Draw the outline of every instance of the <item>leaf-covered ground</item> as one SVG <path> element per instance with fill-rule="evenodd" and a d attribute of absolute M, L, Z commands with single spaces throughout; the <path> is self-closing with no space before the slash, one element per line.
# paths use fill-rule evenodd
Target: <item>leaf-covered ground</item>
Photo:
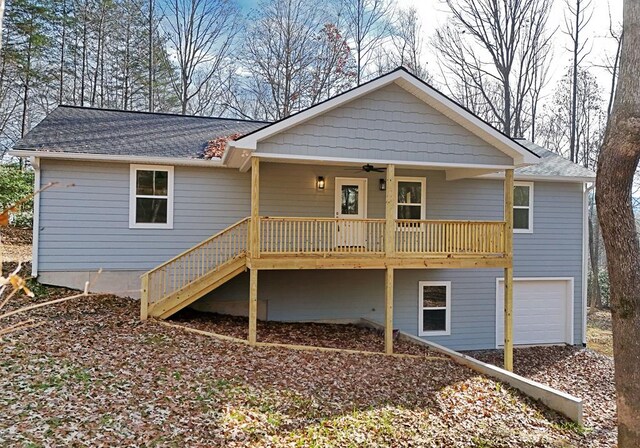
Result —
<path fill-rule="evenodd" d="M 602 354 L 609 356 L 613 356 L 613 338 L 612 331 L 611 312 L 608 310 L 595 310 L 589 310 L 588 317 L 588 325 L 587 329 L 588 343 L 589 348 Z"/>
<path fill-rule="evenodd" d="M 166 327 L 154 321 L 138 322 L 138 305 L 134 301 L 101 295 L 36 310 L 30 316 L 46 322 L 41 326 L 7 336 L 0 346 L 0 446 L 347 446 L 591 446 L 591 435 L 583 436 L 570 423 L 509 388 L 449 361 L 247 347 Z M 67 292 L 39 287 L 40 301 Z M 22 305 L 35 299 L 19 298 L 11 307 Z"/>

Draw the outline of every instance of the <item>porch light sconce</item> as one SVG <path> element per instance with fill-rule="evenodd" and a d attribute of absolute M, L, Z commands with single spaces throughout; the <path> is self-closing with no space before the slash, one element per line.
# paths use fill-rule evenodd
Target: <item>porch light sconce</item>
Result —
<path fill-rule="evenodd" d="M 322 176 L 318 176 L 317 179 L 317 189 L 320 190 L 324 190 L 325 188 L 325 178 Z"/>
<path fill-rule="evenodd" d="M 384 178 L 380 178 L 379 181 L 379 187 L 380 191 L 385 191 L 386 189 L 386 180 Z"/>

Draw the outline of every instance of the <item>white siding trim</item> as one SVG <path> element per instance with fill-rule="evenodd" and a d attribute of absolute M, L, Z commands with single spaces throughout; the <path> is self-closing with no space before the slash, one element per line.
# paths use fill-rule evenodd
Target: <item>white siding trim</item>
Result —
<path fill-rule="evenodd" d="M 566 320 L 565 343 L 572 345 L 574 344 L 574 277 L 514 277 L 512 282 L 525 281 L 567 281 L 566 297 L 567 301 L 566 306 Z M 498 300 L 499 288 L 503 288 L 504 277 L 498 277 L 496 280 L 496 292 L 495 296 L 496 310 L 495 332 L 497 349 L 502 347 L 502 342 L 498 336 L 498 319 L 504 319 L 504 312 L 497 306 Z"/>
<path fill-rule="evenodd" d="M 533 233 L 534 213 L 534 182 L 526 182 L 518 181 L 514 182 L 514 186 L 525 186 L 529 187 L 529 204 L 528 208 L 529 212 L 529 220 L 527 229 L 516 229 L 514 226 L 513 233 L 526 233 L 530 234 Z M 513 209 L 520 208 L 525 208 L 525 207 L 514 206 Z"/>
<path fill-rule="evenodd" d="M 419 281 L 418 288 L 418 336 L 447 336 L 451 334 L 451 281 Z M 446 313 L 446 327 L 445 331 L 423 331 L 423 286 L 446 286 L 446 305 L 445 309 Z"/>
<path fill-rule="evenodd" d="M 257 157 L 264 160 L 281 161 L 294 163 L 313 164 L 321 162 L 326 165 L 361 165 L 369 163 L 377 165 L 385 165 L 394 164 L 397 168 L 412 167 L 435 168 L 457 168 L 484 169 L 496 171 L 514 168 L 510 165 L 494 165 L 478 164 L 460 163 L 426 162 L 391 160 L 378 160 L 354 158 L 332 157 L 267 153 L 255 152 L 251 154 L 251 157 Z M 240 171 L 247 171 L 250 166 L 250 158 L 247 158 L 240 167 Z"/>
<path fill-rule="evenodd" d="M 40 218 L 40 198 L 41 194 L 37 193 L 34 197 L 33 212 L 33 223 L 32 260 L 32 269 L 31 273 L 32 277 L 37 277 L 38 273 L 39 236 Z M 41 189 L 41 174 L 40 159 L 37 157 L 32 157 L 30 160 L 35 171 L 34 182 L 34 193 Z"/>
<path fill-rule="evenodd" d="M 161 165 L 147 165 L 131 164 L 130 169 L 129 210 L 129 229 L 173 229 L 174 182 L 174 167 Z M 168 171 L 167 223 L 136 223 L 136 173 L 138 170 L 161 171 Z"/>
<path fill-rule="evenodd" d="M 161 165 L 212 167 L 218 168 L 223 166 L 221 159 L 204 160 L 206 159 L 191 159 L 187 157 L 182 158 L 172 157 L 153 157 L 126 155 L 108 155 L 96 154 L 53 152 L 33 150 L 10 150 L 9 155 L 16 157 L 36 157 L 46 159 L 56 159 L 86 161 L 97 161 L 121 163 L 147 163 Z"/>

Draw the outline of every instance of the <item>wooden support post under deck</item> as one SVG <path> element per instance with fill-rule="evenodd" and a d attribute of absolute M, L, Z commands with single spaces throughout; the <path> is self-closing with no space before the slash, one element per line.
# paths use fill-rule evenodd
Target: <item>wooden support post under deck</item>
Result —
<path fill-rule="evenodd" d="M 249 330 L 248 341 L 250 345 L 255 345 L 257 341 L 257 302 L 258 280 L 258 270 L 251 267 L 250 272 L 249 309 Z"/>
<path fill-rule="evenodd" d="M 513 271 L 513 213 L 514 191 L 514 169 L 505 170 L 504 193 L 504 218 L 506 223 L 505 234 L 505 252 L 509 260 L 509 267 L 504 268 L 504 368 L 509 371 L 513 371 Z"/>
<path fill-rule="evenodd" d="M 259 258 L 260 237 L 259 232 L 260 227 L 259 216 L 259 158 L 252 158 L 251 179 L 251 217 L 249 251 L 252 258 Z"/>
<path fill-rule="evenodd" d="M 394 272 L 393 268 L 387 268 L 385 274 L 385 353 L 389 355 L 393 353 L 393 308 Z"/>
<path fill-rule="evenodd" d="M 142 276 L 141 283 L 142 286 L 141 291 L 141 299 L 140 319 L 144 321 L 148 316 L 149 292 L 149 276 L 150 275 L 146 274 Z"/>
<path fill-rule="evenodd" d="M 395 250 L 395 201 L 396 197 L 395 188 L 395 165 L 387 165 L 386 176 L 386 190 L 385 213 L 385 236 L 384 240 L 385 244 L 385 253 L 386 257 L 393 257 Z"/>

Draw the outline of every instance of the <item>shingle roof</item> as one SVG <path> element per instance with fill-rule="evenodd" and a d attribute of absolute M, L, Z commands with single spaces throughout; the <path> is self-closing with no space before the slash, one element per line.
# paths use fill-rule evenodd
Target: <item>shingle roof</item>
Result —
<path fill-rule="evenodd" d="M 550 151 L 543 147 L 525 139 L 517 139 L 518 142 L 538 155 L 541 159 L 537 164 L 515 169 L 517 174 L 529 176 L 551 176 L 562 177 L 585 178 L 595 178 L 596 174 L 592 171 L 568 160 L 557 154 Z"/>
<path fill-rule="evenodd" d="M 121 111 L 70 106 L 59 106 L 44 119 L 14 146 L 15 150 L 30 150 L 107 155 L 118 155 L 152 157 L 193 158 L 203 158 L 208 141 L 234 134 L 244 134 L 265 126 L 266 122 L 153 113 Z"/>

